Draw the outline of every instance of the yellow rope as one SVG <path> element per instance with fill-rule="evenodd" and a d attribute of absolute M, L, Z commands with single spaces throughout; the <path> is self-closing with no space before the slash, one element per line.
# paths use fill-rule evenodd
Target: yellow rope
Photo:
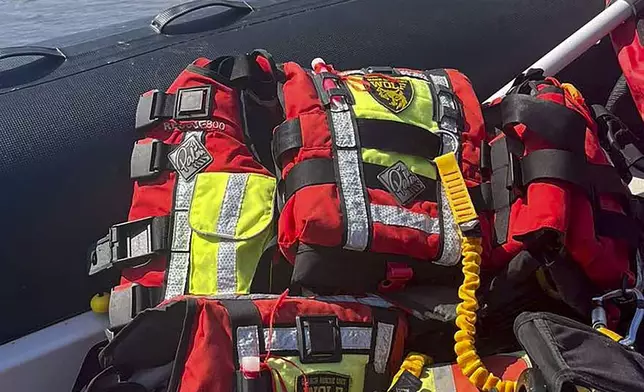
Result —
<path fill-rule="evenodd" d="M 476 352 L 475 343 L 477 311 L 479 307 L 475 292 L 480 286 L 480 280 L 479 276 L 482 250 L 480 238 L 462 235 L 462 268 L 464 279 L 459 289 L 458 294 L 462 302 L 457 305 L 456 312 L 456 324 L 459 330 L 454 334 L 455 344 L 454 348 L 457 356 L 457 363 L 462 372 L 474 386 L 484 391 L 514 392 L 516 384 L 514 381 L 504 381 L 489 372 Z M 459 225 L 471 222 L 475 222 L 478 218 L 454 153 L 450 153 L 439 157 L 435 160 L 450 207 L 455 220 Z"/>

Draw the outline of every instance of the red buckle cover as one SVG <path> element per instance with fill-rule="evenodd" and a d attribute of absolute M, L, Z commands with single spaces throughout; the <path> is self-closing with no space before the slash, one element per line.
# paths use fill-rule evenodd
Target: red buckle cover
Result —
<path fill-rule="evenodd" d="M 403 263 L 395 262 L 388 262 L 386 269 L 386 279 L 379 284 L 379 291 L 386 292 L 399 290 L 404 288 L 407 282 L 413 278 L 413 269 Z"/>

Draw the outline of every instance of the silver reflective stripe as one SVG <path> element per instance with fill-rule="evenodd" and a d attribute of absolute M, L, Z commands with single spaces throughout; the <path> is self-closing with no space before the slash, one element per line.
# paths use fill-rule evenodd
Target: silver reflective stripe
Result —
<path fill-rule="evenodd" d="M 389 358 L 393 338 L 394 326 L 386 323 L 378 322 L 377 327 L 376 341 L 374 351 L 374 357 L 373 362 L 375 371 L 380 374 L 384 373 L 386 369 Z"/>
<path fill-rule="evenodd" d="M 333 99 L 330 112 L 333 129 L 333 140 L 337 158 L 339 182 L 337 181 L 338 190 L 343 197 L 346 213 L 346 241 L 343 247 L 349 250 L 364 251 L 368 245 L 369 233 L 369 226 L 367 206 L 367 197 L 360 171 L 360 152 L 358 147 L 356 131 L 354 126 L 350 107 L 344 98 Z"/>
<path fill-rule="evenodd" d="M 133 286 L 126 289 L 116 290 L 112 289 L 111 291 L 109 303 L 109 324 L 111 328 L 123 326 L 131 321 L 133 312 L 132 305 Z"/>
<path fill-rule="evenodd" d="M 371 204 L 370 206 L 372 221 L 391 226 L 400 226 L 420 230 L 428 234 L 440 234 L 440 220 L 421 213 L 416 213 L 400 207 L 388 205 L 383 205 Z"/>
<path fill-rule="evenodd" d="M 142 256 L 151 253 L 150 225 L 146 225 L 146 227 L 142 228 L 140 232 L 131 236 L 128 245 L 128 253 L 131 257 Z"/>
<path fill-rule="evenodd" d="M 433 263 L 448 266 L 456 265 L 460 261 L 461 251 L 461 243 L 460 236 L 457 225 L 452 214 L 446 194 L 440 182 L 438 185 L 441 190 L 441 209 L 443 229 L 442 231 L 443 235 L 442 242 L 443 240 L 442 252 L 440 258 Z"/>
<path fill-rule="evenodd" d="M 189 252 L 190 248 L 191 230 L 189 226 L 188 215 L 188 211 L 175 211 L 173 219 L 174 224 L 173 225 L 172 238 L 171 251 Z"/>
<path fill-rule="evenodd" d="M 368 327 L 340 327 L 342 349 L 347 350 L 370 350 L 371 346 L 372 328 Z M 298 338 L 297 328 L 292 327 L 286 328 L 274 328 L 270 346 L 271 351 L 298 351 L 297 336 Z M 269 329 L 265 328 L 264 331 L 265 346 L 268 348 Z M 305 331 L 305 339 L 306 343 L 310 348 L 310 336 L 307 328 Z"/>
<path fill-rule="evenodd" d="M 298 349 L 297 344 L 297 330 L 294 326 L 290 328 L 273 328 L 272 334 L 272 338 L 269 346 L 269 328 L 264 328 L 264 336 L 265 346 L 267 350 L 270 346 L 271 351 L 295 351 Z"/>
<path fill-rule="evenodd" d="M 237 328 L 237 352 L 240 366 L 241 366 L 243 357 L 259 357 L 260 353 L 260 347 L 258 327 L 256 326 L 244 326 Z"/>
<path fill-rule="evenodd" d="M 339 175 L 340 179 L 339 183 L 345 204 L 347 225 L 346 242 L 343 248 L 358 251 L 363 251 L 367 248 L 369 233 L 369 226 L 367 212 L 367 204 L 361 179 L 359 165 L 358 150 L 337 150 Z"/>
<path fill-rule="evenodd" d="M 221 239 L 218 249 L 217 258 L 217 292 L 224 293 L 236 293 L 236 245 L 236 241 L 227 239 Z"/>
<path fill-rule="evenodd" d="M 232 293 L 236 292 L 237 286 L 236 267 L 237 263 L 236 256 L 237 256 L 236 241 L 233 240 L 239 219 L 243 199 L 250 173 L 234 173 L 229 175 L 224 194 L 216 230 L 218 235 L 222 238 L 219 244 L 217 256 L 217 291 L 221 293 Z"/>
<path fill-rule="evenodd" d="M 346 148 L 356 148 L 356 141 L 355 134 L 351 114 L 349 111 L 343 111 L 341 112 L 334 112 L 332 115 L 332 119 L 335 135 L 335 142 L 336 146 Z"/>
<path fill-rule="evenodd" d="M 229 175 L 222 203 L 216 230 L 218 236 L 231 239 L 234 238 L 246 187 L 250 173 L 234 173 Z"/>
<path fill-rule="evenodd" d="M 449 82 L 446 76 L 433 74 L 430 74 L 430 76 L 432 83 L 448 88 L 450 87 Z"/>
<path fill-rule="evenodd" d="M 189 270 L 190 256 L 189 252 L 191 235 L 192 233 L 188 223 L 188 214 L 196 180 L 186 181 L 181 175 L 176 175 L 175 196 L 173 210 L 173 220 L 171 249 L 167 269 L 167 277 L 165 295 L 166 300 L 185 293 Z M 201 139 L 202 132 L 191 131 L 184 134 L 183 140 L 193 136 Z"/>
<path fill-rule="evenodd" d="M 416 71 L 403 69 L 396 69 L 401 75 L 406 76 L 412 77 L 428 81 L 427 77 L 424 73 Z"/>
<path fill-rule="evenodd" d="M 372 328 L 358 327 L 341 327 L 341 334 L 342 348 L 350 350 L 365 350 L 370 349 L 371 344 L 372 332 Z"/>
<path fill-rule="evenodd" d="M 452 365 L 445 365 L 430 369 L 433 375 L 435 388 L 436 391 L 447 392 L 457 392 L 454 380 L 453 374 Z"/>

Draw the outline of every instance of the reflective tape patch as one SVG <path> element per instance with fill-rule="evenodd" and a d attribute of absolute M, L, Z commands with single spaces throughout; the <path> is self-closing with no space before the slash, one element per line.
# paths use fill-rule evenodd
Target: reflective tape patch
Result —
<path fill-rule="evenodd" d="M 372 328 L 356 327 L 341 327 L 341 334 L 342 348 L 352 350 L 365 350 L 370 349 L 371 344 L 372 332 Z"/>
<path fill-rule="evenodd" d="M 440 220 L 423 214 L 413 212 L 397 206 L 371 204 L 370 206 L 372 221 L 392 226 L 400 226 L 420 230 L 428 234 L 440 234 Z"/>
<path fill-rule="evenodd" d="M 258 327 L 256 326 L 244 326 L 237 328 L 237 352 L 240 365 L 242 364 L 242 359 L 245 357 L 259 357 L 260 353 L 260 347 Z"/>
<path fill-rule="evenodd" d="M 366 327 L 340 327 L 342 349 L 347 350 L 370 350 L 371 346 L 372 328 Z M 292 327 L 286 328 L 274 328 L 270 346 L 271 351 L 298 351 L 297 339 L 298 335 L 297 328 Z M 263 329 L 266 349 L 268 349 L 269 332 L 268 329 Z M 305 332 L 305 339 L 306 343 L 310 348 L 310 336 L 307 329 Z"/>
<path fill-rule="evenodd" d="M 441 184 L 438 184 L 441 190 L 441 210 L 443 227 L 442 228 L 442 239 L 443 243 L 441 257 L 437 260 L 433 262 L 436 264 L 450 266 L 456 265 L 460 261 L 461 251 L 461 242 L 458 227 L 452 214 L 446 194 Z"/>
<path fill-rule="evenodd" d="M 189 226 L 188 217 L 188 211 L 175 211 L 173 219 L 174 224 L 173 225 L 171 251 L 178 251 L 187 252 L 190 250 L 190 246 L 191 230 Z"/>
<path fill-rule="evenodd" d="M 374 358 L 373 362 L 375 371 L 380 374 L 384 373 L 386 369 L 390 353 L 393 338 L 394 326 L 390 324 L 378 322 L 377 327 L 376 341 L 374 351 Z"/>
<path fill-rule="evenodd" d="M 138 233 L 132 236 L 131 237 L 128 246 L 129 246 L 128 253 L 133 257 L 145 255 L 151 253 L 150 227 L 148 225 Z"/>
<path fill-rule="evenodd" d="M 358 154 L 357 150 L 338 150 L 337 152 L 340 183 L 339 183 L 344 200 L 346 211 L 347 227 L 346 242 L 343 248 L 358 251 L 363 251 L 367 248 L 369 233 L 369 228 L 366 202 L 360 174 Z"/>
<path fill-rule="evenodd" d="M 273 328 L 271 341 L 269 343 L 269 330 L 264 328 L 264 332 L 265 346 L 267 350 L 270 346 L 271 351 L 297 351 L 297 329 L 294 327 L 290 328 Z"/>
<path fill-rule="evenodd" d="M 430 74 L 430 76 L 432 83 L 445 87 L 445 88 L 449 88 L 449 83 L 448 78 L 442 75 Z"/>
<path fill-rule="evenodd" d="M 351 114 L 348 110 L 341 112 L 335 112 L 331 115 L 335 136 L 335 142 L 336 146 L 346 148 L 352 148 L 356 147 L 355 131 L 353 125 Z"/>
<path fill-rule="evenodd" d="M 395 69 L 402 75 L 412 77 L 428 81 L 427 77 L 424 73 L 416 71 L 404 69 Z"/>
<path fill-rule="evenodd" d="M 177 175 L 176 182 L 175 196 L 173 208 L 173 220 L 171 249 L 167 269 L 167 277 L 165 293 L 164 297 L 166 300 L 185 293 L 190 261 L 189 247 L 192 232 L 188 222 L 188 214 L 195 184 L 194 177 L 187 181 L 184 177 Z M 193 137 L 200 141 L 202 132 L 188 132 L 184 134 L 184 140 Z"/>
<path fill-rule="evenodd" d="M 237 271 L 236 267 L 237 259 L 236 241 L 232 240 L 235 236 L 236 228 L 238 223 L 246 186 L 250 175 L 249 173 L 234 173 L 229 175 L 226 185 L 216 229 L 217 233 L 222 239 L 219 244 L 217 256 L 217 291 L 221 293 L 235 293 L 237 289 Z"/>
<path fill-rule="evenodd" d="M 446 365 L 433 368 L 429 369 L 433 375 L 435 390 L 438 391 L 453 392 L 457 392 L 452 371 L 452 365 Z"/>
<path fill-rule="evenodd" d="M 216 231 L 219 236 L 232 239 L 235 235 L 236 226 L 238 222 L 243 199 L 247 183 L 251 173 L 235 173 L 229 175 L 221 207 Z"/>
<path fill-rule="evenodd" d="M 192 199 L 194 188 L 194 181 L 186 181 L 179 177 L 178 176 L 177 180 L 175 196 L 174 205 L 175 210 L 186 210 L 186 211 L 190 208 L 190 204 Z"/>
<path fill-rule="evenodd" d="M 237 288 L 236 267 L 236 242 L 233 240 L 222 239 L 219 244 L 217 256 L 217 291 L 223 293 L 235 293 Z"/>
<path fill-rule="evenodd" d="M 165 294 L 165 299 L 170 299 L 176 296 L 184 294 L 187 281 L 187 273 L 189 266 L 190 257 L 189 253 L 180 253 L 174 252 L 170 254 L 168 266 L 167 280 Z"/>

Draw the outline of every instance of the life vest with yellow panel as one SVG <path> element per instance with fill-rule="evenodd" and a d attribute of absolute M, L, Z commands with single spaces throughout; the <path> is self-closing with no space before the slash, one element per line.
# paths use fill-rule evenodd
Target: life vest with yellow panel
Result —
<path fill-rule="evenodd" d="M 268 291 L 269 271 L 256 274 L 262 256 L 267 259 L 268 269 L 276 246 L 270 246 L 275 234 L 274 228 L 276 179 L 261 162 L 249 137 L 264 134 L 270 140 L 271 128 L 280 120 L 281 112 L 275 100 L 275 85 L 271 68 L 274 64 L 268 53 L 257 51 L 249 55 L 219 58 L 213 61 L 201 57 L 185 68 L 165 92 L 154 90 L 141 95 L 137 110 L 136 127 L 140 140 L 134 146 L 131 163 L 131 176 L 134 181 L 134 190 L 128 221 L 114 226 L 91 250 L 90 274 L 114 267 L 122 271 L 120 284 L 112 290 L 109 313 L 112 326 L 124 325 L 141 310 L 178 295 L 244 294 L 250 292 L 252 284 L 261 284 L 261 291 Z"/>
<path fill-rule="evenodd" d="M 294 62 L 281 65 L 283 76 L 278 92 L 287 120 L 274 130 L 273 153 L 280 178 L 279 191 L 282 207 L 279 223 L 278 247 L 294 265 L 293 282 L 312 289 L 316 292 L 394 290 L 410 282 L 439 282 L 456 287 L 461 278 L 458 268 L 453 268 L 460 260 L 460 244 L 455 223 L 432 160 L 445 151 L 458 151 L 460 165 L 472 193 L 480 195 L 479 146 L 486 136 L 477 98 L 468 79 L 457 70 L 441 69 L 425 71 L 388 67 L 373 67 L 340 73 L 325 65 L 321 72 L 308 71 Z"/>
<path fill-rule="evenodd" d="M 98 356 L 102 369 L 86 387 L 87 392 L 147 391 L 190 392 L 204 391 L 221 392 L 386 392 L 392 377 L 402 360 L 407 330 L 406 316 L 378 297 L 354 297 L 346 296 L 309 298 L 289 297 L 285 293 L 279 296 L 259 294 L 209 297 L 195 296 L 176 297 L 154 308 L 140 313 L 114 337 Z"/>

